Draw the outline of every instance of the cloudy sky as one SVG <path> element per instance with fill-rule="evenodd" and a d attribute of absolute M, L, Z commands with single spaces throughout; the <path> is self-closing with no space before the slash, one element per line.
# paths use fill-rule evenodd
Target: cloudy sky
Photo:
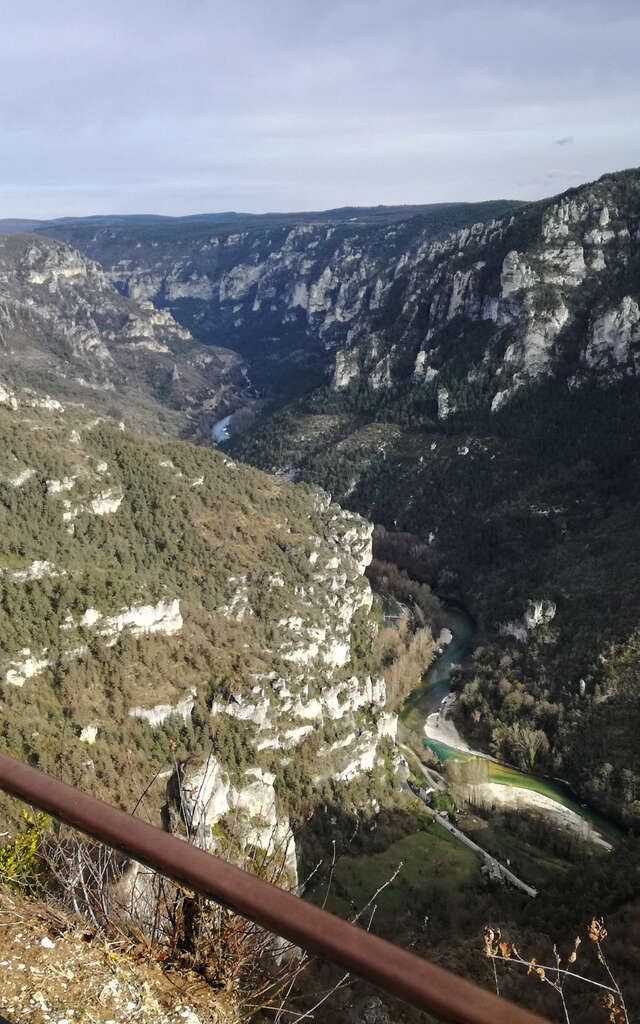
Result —
<path fill-rule="evenodd" d="M 248 211 L 319 209 L 343 205 L 542 197 L 615 169 L 640 165 L 640 4 L 635 0 L 182 0 L 57 0 L 27 0 L 4 6 L 0 51 L 2 161 L 0 165 L 0 217 L 45 217 L 97 213 L 153 212 L 175 214 L 234 209 Z"/>

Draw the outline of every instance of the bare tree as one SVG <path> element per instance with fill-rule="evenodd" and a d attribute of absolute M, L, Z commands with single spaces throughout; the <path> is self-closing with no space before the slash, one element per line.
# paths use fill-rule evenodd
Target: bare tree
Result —
<path fill-rule="evenodd" d="M 485 955 L 491 959 L 496 991 L 500 996 L 500 988 L 496 962 L 501 961 L 517 967 L 527 967 L 527 975 L 532 975 L 553 989 L 560 998 L 566 1024 L 572 1024 L 565 992 L 566 980 L 571 977 L 599 991 L 600 1000 L 611 1024 L 629 1024 L 629 1018 L 621 989 L 610 968 L 602 947 L 608 933 L 602 919 L 593 918 L 587 930 L 588 940 L 595 945 L 598 961 L 603 967 L 607 983 L 588 977 L 574 969 L 582 942 L 581 937 L 576 937 L 573 948 L 566 958 L 567 967 L 561 967 L 562 959 L 554 943 L 553 950 L 553 964 L 540 964 L 535 956 L 529 958 L 522 956 L 514 944 L 502 938 L 500 929 L 485 926 L 483 934 Z"/>

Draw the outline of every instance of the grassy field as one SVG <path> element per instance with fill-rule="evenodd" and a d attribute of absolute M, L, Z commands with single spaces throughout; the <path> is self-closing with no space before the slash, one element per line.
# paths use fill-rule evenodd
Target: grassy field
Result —
<path fill-rule="evenodd" d="M 439 893 L 457 894 L 461 900 L 466 899 L 466 885 L 480 882 L 480 863 L 476 855 L 457 841 L 437 823 L 431 823 L 423 830 L 399 839 L 382 852 L 357 856 L 343 856 L 336 865 L 332 887 L 326 906 L 328 910 L 345 918 L 366 905 L 376 891 L 392 876 L 401 862 L 403 866 L 395 881 L 376 898 L 377 909 L 376 918 L 382 923 L 390 923 L 409 912 L 413 914 L 428 913 Z M 317 905 L 323 903 L 325 892 L 322 886 L 305 896 Z"/>
<path fill-rule="evenodd" d="M 556 852 L 551 850 L 548 836 L 536 842 L 535 835 L 527 836 L 524 830 L 513 832 L 493 819 L 488 827 L 469 831 L 469 836 L 495 857 L 504 863 L 508 861 L 512 870 L 520 877 L 530 884 L 540 889 L 545 889 L 560 874 L 566 873 L 574 866 L 570 858 L 574 848 Z M 580 844 L 581 854 L 585 857 L 607 855 L 597 850 L 592 844 Z"/>

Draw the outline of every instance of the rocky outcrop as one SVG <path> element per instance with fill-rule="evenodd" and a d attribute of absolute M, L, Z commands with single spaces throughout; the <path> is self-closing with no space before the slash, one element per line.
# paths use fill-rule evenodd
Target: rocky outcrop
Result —
<path fill-rule="evenodd" d="M 585 361 L 588 367 L 607 372 L 610 379 L 615 379 L 624 373 L 636 374 L 640 353 L 640 308 L 637 300 L 629 296 L 625 296 L 620 303 L 597 316 L 591 325 L 588 342 L 584 354 Z"/>
<path fill-rule="evenodd" d="M 153 728 L 163 725 L 172 715 L 179 715 L 185 721 L 189 719 L 194 707 L 197 690 L 192 688 L 185 697 L 174 705 L 166 704 L 159 704 L 150 708 L 134 707 L 129 709 L 129 716 L 144 721 Z"/>
<path fill-rule="evenodd" d="M 237 786 L 232 784 L 229 774 L 211 755 L 200 768 L 183 776 L 179 783 L 180 803 L 180 815 L 186 822 L 191 840 L 204 849 L 214 853 L 229 842 L 234 859 L 246 862 L 253 851 L 269 854 L 272 865 L 279 861 L 284 875 L 278 877 L 279 884 L 295 888 L 298 882 L 295 842 L 288 819 L 278 812 L 274 786 L 275 776 L 257 767 L 248 769 Z M 229 815 L 226 831 L 218 826 Z"/>
<path fill-rule="evenodd" d="M 5 677 L 6 682 L 17 687 L 22 687 L 26 681 L 32 678 L 42 672 L 52 664 L 50 660 L 43 656 L 47 651 L 43 651 L 41 656 L 34 656 L 29 648 L 25 648 L 21 650 L 22 660 L 9 662 Z"/>
<path fill-rule="evenodd" d="M 22 401 L 62 411 L 63 407 L 58 399 L 80 401 L 107 409 L 114 403 L 113 392 L 130 421 L 160 433 L 186 431 L 188 424 L 196 425 L 203 413 L 214 419 L 215 406 L 223 399 L 229 376 L 241 362 L 228 355 L 221 360 L 214 351 L 198 344 L 187 329 L 178 324 L 167 310 L 156 310 L 150 302 L 125 297 L 117 291 L 100 265 L 68 246 L 46 238 L 24 235 L 0 235 L 0 336 L 2 340 L 4 378 L 23 385 L 47 379 L 55 397 L 23 394 Z M 15 404 L 15 389 L 4 384 L 0 393 L 0 404 Z M 174 410 L 174 423 L 161 412 L 167 399 Z"/>
<path fill-rule="evenodd" d="M 315 730 L 327 722 L 337 723 L 338 737 L 332 747 L 331 766 L 342 771 L 355 762 L 361 767 L 347 770 L 344 779 L 371 769 L 377 760 L 379 738 L 395 735 L 396 717 L 386 714 L 386 690 L 384 680 L 350 673 L 351 633 L 354 614 L 371 609 L 372 594 L 364 572 L 372 557 L 372 526 L 363 519 L 332 504 L 327 496 L 318 495 L 315 506 L 322 523 L 322 532 L 307 539 L 309 571 L 307 582 L 296 587 L 294 605 L 278 622 L 280 657 L 287 666 L 287 675 L 274 672 L 257 680 L 250 694 L 233 694 L 226 700 L 215 699 L 211 704 L 211 714 L 255 725 L 257 750 L 285 751 L 295 749 Z M 217 611 L 241 622 L 253 615 L 254 599 L 247 576 L 229 579 L 234 591 L 229 602 Z M 267 581 L 270 588 L 284 589 L 283 578 L 272 574 Z M 356 720 L 358 712 L 366 712 L 369 724 L 366 730 Z"/>
<path fill-rule="evenodd" d="M 339 389 L 359 379 L 373 389 L 420 381 L 432 386 L 434 415 L 444 420 L 455 406 L 456 394 L 473 384 L 493 412 L 498 412 L 521 388 L 547 377 L 559 376 L 572 389 L 590 380 L 607 387 L 625 375 L 636 375 L 640 326 L 638 279 L 629 269 L 637 258 L 640 221 L 639 176 L 627 171 L 581 188 L 578 193 L 519 211 L 501 220 L 464 229 L 443 240 L 409 246 L 390 272 L 396 305 L 401 294 L 400 312 L 387 329 L 381 331 L 370 309 L 363 309 L 350 328 L 346 343 L 335 355 L 334 386 Z M 582 328 L 584 303 L 594 306 L 587 335 Z M 631 291 L 621 299 L 614 298 L 626 274 Z M 482 347 L 468 342 L 467 337 L 483 337 Z M 636 202 L 630 200 L 635 187 Z"/>
<path fill-rule="evenodd" d="M 22 582 L 51 578 L 63 575 L 67 575 L 65 571 L 57 570 L 53 564 L 46 560 L 34 560 L 27 568 L 19 570 L 15 569 L 13 570 L 0 568 L 0 578 L 4 575 L 15 581 Z"/>
<path fill-rule="evenodd" d="M 77 629 L 88 630 L 96 627 L 100 636 L 106 639 L 108 645 L 113 645 L 120 633 L 128 629 L 135 637 L 156 633 L 172 635 L 180 631 L 183 625 L 179 598 L 171 601 L 161 601 L 154 605 L 142 605 L 124 609 L 118 615 L 106 616 L 89 606 L 77 623 L 70 614 L 60 629 L 66 633 Z M 53 665 L 52 659 L 46 657 L 47 649 L 35 656 L 28 647 L 19 652 L 24 656 L 22 661 L 9 661 L 4 679 L 12 685 L 22 687 L 26 681 L 40 674 Z M 186 704 L 167 710 L 164 705 L 146 712 L 137 708 L 129 712 L 132 716 L 145 719 L 151 724 L 157 724 L 153 720 L 159 716 L 163 721 Z M 85 644 L 76 647 L 66 648 L 60 653 L 64 660 L 78 660 L 88 652 Z M 41 570 L 49 563 L 33 563 L 39 567 L 36 575 L 28 575 L 28 571 L 12 575 L 18 579 L 42 579 L 51 574 Z M 193 700 L 191 699 L 189 714 L 193 707 Z"/>
<path fill-rule="evenodd" d="M 155 605 L 140 605 L 125 609 L 117 615 L 105 617 L 101 622 L 101 631 L 104 635 L 113 636 L 129 628 L 134 634 L 157 633 L 172 634 L 181 631 L 183 624 L 183 620 L 180 610 L 180 599 L 174 599 L 166 601 L 160 601 Z"/>
<path fill-rule="evenodd" d="M 548 600 L 530 601 L 521 619 L 507 622 L 499 625 L 499 633 L 504 636 L 510 636 L 524 644 L 528 642 L 530 634 L 539 627 L 548 625 L 554 619 L 556 612 L 556 607 L 554 603 Z"/>

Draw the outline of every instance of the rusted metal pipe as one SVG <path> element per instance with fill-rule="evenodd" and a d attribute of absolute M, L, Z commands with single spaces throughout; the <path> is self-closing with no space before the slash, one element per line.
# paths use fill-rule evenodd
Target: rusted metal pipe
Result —
<path fill-rule="evenodd" d="M 183 885 L 205 895 L 305 949 L 321 955 L 397 997 L 454 1024 L 550 1024 L 545 1020 L 424 960 L 242 870 L 73 787 L 60 782 L 10 756 L 0 753 L 0 788 L 45 811 Z"/>

